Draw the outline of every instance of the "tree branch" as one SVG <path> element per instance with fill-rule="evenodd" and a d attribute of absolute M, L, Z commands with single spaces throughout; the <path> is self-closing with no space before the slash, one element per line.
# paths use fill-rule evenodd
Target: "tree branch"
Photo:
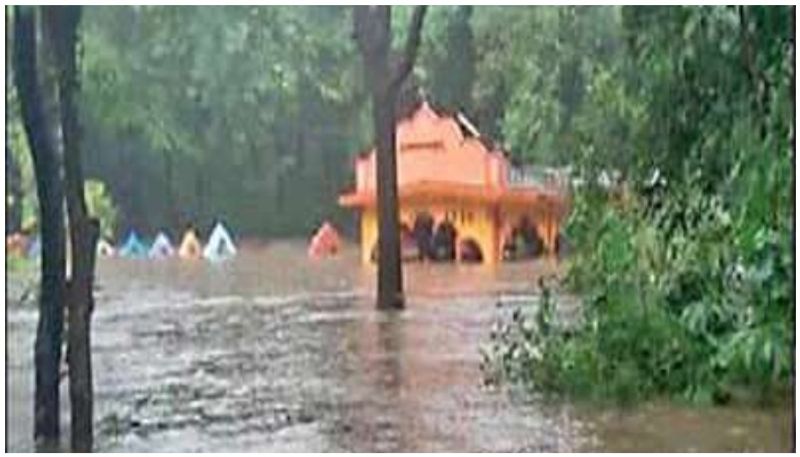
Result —
<path fill-rule="evenodd" d="M 382 55 L 388 52 L 390 44 L 390 10 L 388 6 L 355 6 L 353 12 L 354 25 L 353 36 L 357 43 L 360 51 L 362 55 L 371 57 L 377 55 Z"/>
<path fill-rule="evenodd" d="M 425 5 L 415 7 L 411 19 L 409 23 L 408 32 L 404 53 L 394 69 L 392 76 L 392 85 L 396 87 L 403 82 L 410 72 L 414 64 L 421 39 L 421 32 L 427 8 Z"/>
<path fill-rule="evenodd" d="M 367 22 L 368 6 L 353 6 L 353 26 L 352 37 L 356 42 L 361 53 L 365 53 L 366 49 L 365 47 L 366 43 L 365 31 Z"/>

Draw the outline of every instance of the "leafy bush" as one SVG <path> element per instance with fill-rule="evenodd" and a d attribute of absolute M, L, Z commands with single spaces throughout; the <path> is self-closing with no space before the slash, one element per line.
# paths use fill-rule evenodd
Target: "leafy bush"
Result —
<path fill-rule="evenodd" d="M 793 331 L 793 304 L 790 288 L 791 255 L 780 246 L 788 241 L 788 232 L 760 230 L 748 244 L 750 251 L 736 248 L 745 241 L 717 199 L 694 193 L 698 197 L 664 205 L 650 217 L 639 202 L 635 208 L 620 209 L 612 205 L 584 205 L 579 194 L 572 223 L 581 225 L 585 242 L 572 261 L 566 284 L 583 294 L 581 320 L 570 325 L 554 325 L 552 308 L 558 306 L 547 288 L 540 302 L 520 309 L 493 336 L 493 344 L 485 354 L 487 363 L 512 382 L 521 382 L 534 388 L 600 400 L 613 399 L 624 402 L 660 395 L 675 395 L 693 402 L 727 401 L 735 387 L 744 386 L 765 392 L 789 382 Z M 676 220 L 688 221 L 681 227 Z"/>

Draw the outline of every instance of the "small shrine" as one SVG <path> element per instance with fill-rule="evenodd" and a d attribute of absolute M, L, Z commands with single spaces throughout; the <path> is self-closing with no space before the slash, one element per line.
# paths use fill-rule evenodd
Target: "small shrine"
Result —
<path fill-rule="evenodd" d="M 416 249 L 416 254 L 408 257 L 430 258 L 436 260 L 470 261 L 494 264 L 504 259 L 531 257 L 542 254 L 553 254 L 558 250 L 559 231 L 567 212 L 566 192 L 551 179 L 534 179 L 511 165 L 505 153 L 480 137 L 476 129 L 463 115 L 441 115 L 423 100 L 411 115 L 398 121 L 397 136 L 398 200 L 404 249 Z M 360 239 L 363 263 L 374 260 L 377 249 L 378 232 L 376 198 L 376 155 L 374 149 L 358 156 L 355 162 L 356 188 L 339 196 L 339 205 L 356 209 L 360 212 Z"/>

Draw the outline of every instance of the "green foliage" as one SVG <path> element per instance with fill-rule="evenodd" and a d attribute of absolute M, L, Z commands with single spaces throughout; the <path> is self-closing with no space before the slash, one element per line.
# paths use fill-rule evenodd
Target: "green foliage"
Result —
<path fill-rule="evenodd" d="M 19 170 L 20 190 L 23 198 L 19 202 L 13 201 L 13 196 L 7 192 L 6 199 L 7 205 L 22 204 L 22 228 L 28 229 L 35 226 L 38 212 L 38 202 L 36 194 L 36 187 L 33 171 L 32 157 L 29 150 L 17 102 L 16 89 L 11 78 L 10 70 L 7 65 L 6 74 L 6 142 L 16 165 Z M 10 178 L 7 171 L 7 180 Z"/>
<path fill-rule="evenodd" d="M 421 64 L 426 64 L 430 74 L 426 86 L 436 102 L 449 109 L 462 111 L 471 114 L 472 108 L 473 89 L 476 70 L 476 54 L 471 22 L 475 7 L 469 6 L 460 6 L 448 10 L 446 25 L 437 27 L 428 23 L 428 30 L 439 33 L 426 43 L 429 50 Z"/>
<path fill-rule="evenodd" d="M 788 27 L 777 8 L 623 8 L 628 50 L 623 61 L 597 71 L 589 90 L 589 104 L 577 120 L 581 141 L 577 167 L 585 185 L 577 189 L 567 232 L 575 248 L 566 285 L 583 298 L 580 322 L 544 332 L 533 318 L 513 320 L 510 329 L 497 336 L 488 357 L 503 375 L 547 390 L 596 399 L 635 400 L 660 395 L 674 396 L 698 403 L 726 401 L 741 388 L 759 395 L 790 386 L 793 369 L 794 313 L 791 242 L 793 221 L 791 201 L 792 113 L 784 103 L 795 76 L 785 63 L 789 60 Z M 598 175 L 609 170 L 619 171 L 620 179 L 609 186 L 598 186 Z M 743 67 L 741 58 L 752 45 L 752 54 Z"/>
<path fill-rule="evenodd" d="M 29 229 L 36 226 L 36 222 L 38 215 L 38 201 L 36 193 L 35 182 L 33 174 L 33 166 L 31 157 L 28 151 L 27 143 L 24 138 L 21 125 L 17 124 L 18 120 L 14 120 L 8 128 L 9 132 L 11 147 L 11 151 L 13 158 L 20 170 L 20 177 L 21 184 L 20 188 L 22 197 L 20 202 L 13 201 L 13 195 L 7 194 L 7 204 L 22 204 L 22 229 Z"/>
<path fill-rule="evenodd" d="M 85 196 L 88 212 L 91 217 L 96 217 L 100 223 L 100 233 L 102 237 L 108 238 L 112 237 L 116 226 L 118 215 L 118 211 L 114 204 L 105 184 L 101 181 L 89 179 L 85 183 Z"/>
<path fill-rule="evenodd" d="M 240 233 L 267 235 L 307 233 L 325 217 L 343 218 L 348 213 L 336 207 L 334 195 L 349 183 L 352 156 L 368 143 L 360 67 L 350 35 L 351 21 L 349 8 L 268 7 L 141 7 L 88 8 L 84 25 L 83 94 L 87 149 L 87 173 L 105 180 L 120 209 L 120 226 L 152 230 L 163 228 L 181 229 L 187 221 L 202 226 L 221 216 Z"/>
<path fill-rule="evenodd" d="M 584 295 L 581 321 L 553 329 L 546 312 L 517 313 L 505 330 L 495 336 L 488 362 L 514 381 L 521 381 L 540 389 L 600 400 L 612 399 L 627 402 L 659 395 L 674 395 L 693 402 L 725 401 L 738 385 L 766 391 L 777 386 L 787 386 L 792 368 L 793 306 L 790 284 L 791 257 L 776 234 L 759 233 L 756 250 L 750 253 L 755 263 L 748 263 L 733 249 L 735 232 L 723 211 L 699 200 L 697 210 L 710 211 L 710 215 L 687 232 L 665 237 L 654 223 L 638 214 L 608 207 L 601 211 L 594 233 L 587 238 L 594 242 L 595 250 L 584 248 L 571 260 L 570 283 Z M 538 306 L 543 309 L 556 306 L 550 298 L 543 298 Z"/>
<path fill-rule="evenodd" d="M 306 234 L 324 218 L 332 218 L 341 225 L 354 222 L 349 212 L 336 207 L 334 195 L 352 183 L 352 157 L 370 144 L 369 112 L 363 74 L 351 35 L 352 23 L 350 7 L 169 7 L 87 7 L 81 31 L 81 100 L 86 174 L 106 182 L 120 209 L 119 229 L 181 229 L 187 221 L 202 226 L 222 216 L 241 234 L 274 235 Z M 419 84 L 436 103 L 466 112 L 486 136 L 503 141 L 522 159 L 564 164 L 577 147 L 573 126 L 586 104 L 586 84 L 595 68 L 612 57 L 617 40 L 618 8 L 517 8 L 444 6 L 431 8 L 423 32 L 423 41 L 415 71 Z M 411 7 L 394 7 L 393 12 L 394 39 L 403 44 Z"/>
<path fill-rule="evenodd" d="M 597 67 L 605 65 L 615 57 L 619 46 L 619 13 L 617 8 L 577 7 L 536 7 L 522 8 L 491 7 L 477 9 L 474 22 L 478 58 L 476 92 L 479 115 L 488 111 L 496 116 L 497 130 L 490 124 L 487 131 L 501 137 L 509 151 L 525 161 L 563 165 L 569 162 L 578 147 L 574 126 L 576 116 L 585 108 L 587 93 L 587 82 Z"/>

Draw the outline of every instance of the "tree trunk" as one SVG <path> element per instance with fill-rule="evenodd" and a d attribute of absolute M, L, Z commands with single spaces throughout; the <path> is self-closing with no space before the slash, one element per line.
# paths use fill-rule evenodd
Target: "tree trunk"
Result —
<path fill-rule="evenodd" d="M 64 236 L 63 201 L 59 164 L 46 122 L 36 63 L 37 49 L 34 12 L 33 7 L 14 6 L 14 55 L 15 83 L 18 90 L 23 121 L 33 160 L 39 204 L 41 239 L 41 286 L 38 324 L 35 345 L 34 437 L 39 450 L 55 450 L 59 443 L 59 368 L 63 328 L 64 272 L 65 255 Z"/>
<path fill-rule="evenodd" d="M 83 189 L 84 185 L 80 145 L 81 135 L 75 98 L 78 88 L 76 61 L 76 50 L 81 7 L 44 7 L 43 15 L 49 28 L 56 59 L 61 128 L 63 141 L 66 196 L 70 241 L 72 247 L 71 274 L 67 289 L 68 309 L 68 339 L 67 360 L 69 368 L 69 390 L 71 409 L 71 449 L 77 452 L 90 452 L 92 448 L 93 399 L 90 342 L 90 320 L 93 307 L 93 282 L 96 247 L 99 231 L 99 221 L 88 217 Z"/>
<path fill-rule="evenodd" d="M 415 7 L 409 26 L 405 52 L 399 60 L 391 61 L 391 9 L 387 5 L 386 6 L 356 7 L 353 14 L 354 24 L 354 35 L 363 58 L 366 78 L 372 95 L 373 122 L 376 147 L 378 222 L 378 296 L 377 307 L 387 309 L 401 309 L 404 305 L 402 272 L 400 252 L 396 152 L 395 104 L 402 84 L 410 72 L 416 58 L 426 6 Z"/>
<path fill-rule="evenodd" d="M 397 178 L 395 130 L 395 93 L 373 93 L 373 119 L 375 131 L 377 151 L 377 169 L 378 233 L 378 308 L 403 308 L 404 304 L 399 235 L 399 211 L 397 197 Z"/>

